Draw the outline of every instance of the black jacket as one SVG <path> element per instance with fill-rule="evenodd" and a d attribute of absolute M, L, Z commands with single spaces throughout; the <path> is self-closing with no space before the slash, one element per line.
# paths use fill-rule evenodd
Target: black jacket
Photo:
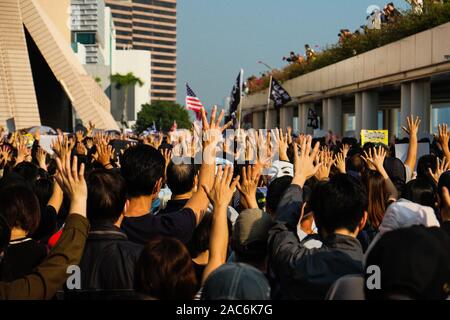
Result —
<path fill-rule="evenodd" d="M 349 236 L 339 235 L 333 235 L 325 239 L 320 240 L 324 243 L 320 249 L 306 249 L 299 240 L 295 232 L 301 210 L 303 200 L 301 187 L 292 184 L 284 194 L 277 209 L 277 222 L 269 233 L 269 267 L 271 272 L 275 277 L 279 285 L 279 298 L 284 299 L 324 299 L 329 288 L 340 277 L 350 274 L 361 274 L 363 270 L 362 264 L 363 258 L 363 253 L 361 245 L 358 240 Z"/>
<path fill-rule="evenodd" d="M 81 289 L 84 290 L 108 290 L 133 289 L 134 283 L 134 273 L 136 263 L 142 250 L 142 246 L 129 241 L 125 233 L 118 228 L 111 224 L 93 224 L 89 233 L 84 252 L 80 263 L 81 277 Z"/>

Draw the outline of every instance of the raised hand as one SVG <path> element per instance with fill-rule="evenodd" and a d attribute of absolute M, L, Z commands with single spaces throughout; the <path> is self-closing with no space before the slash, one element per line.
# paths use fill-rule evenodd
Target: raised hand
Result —
<path fill-rule="evenodd" d="M 364 156 L 362 156 L 363 159 L 368 165 L 371 170 L 375 170 L 382 174 L 384 178 L 388 178 L 388 176 L 384 168 L 384 162 L 386 155 L 386 151 L 384 147 L 380 146 L 381 147 L 370 149 L 369 148 L 369 152 L 364 151 Z"/>
<path fill-rule="evenodd" d="M 294 142 L 294 177 L 292 183 L 303 187 L 306 181 L 317 173 L 322 164 L 321 162 L 314 163 L 315 160 L 319 152 L 320 144 L 318 141 L 312 150 L 311 146 L 312 142 L 312 136 L 307 136 L 302 142 L 300 148 L 300 152 L 298 152 L 298 145 Z"/>
<path fill-rule="evenodd" d="M 415 137 L 417 136 L 421 121 L 419 117 L 416 117 L 415 121 L 413 116 L 410 117 L 407 117 L 407 125 L 405 128 L 403 125 L 402 129 L 411 137 Z"/>
<path fill-rule="evenodd" d="M 276 129 L 275 132 L 275 137 L 279 147 L 279 159 L 282 161 L 289 161 L 289 159 L 287 155 L 287 151 L 289 146 L 289 135 L 287 132 L 284 136 L 283 134 L 283 130 L 281 129 Z"/>
<path fill-rule="evenodd" d="M 256 197 L 256 193 L 261 174 L 259 168 L 255 166 L 248 166 L 242 168 L 242 182 L 238 183 L 237 187 L 242 196 L 244 197 L 247 209 L 257 209 L 258 207 Z"/>
<path fill-rule="evenodd" d="M 17 145 L 17 150 L 16 165 L 27 160 L 28 156 L 31 154 L 31 150 L 27 147 L 27 144 L 25 139 L 19 139 L 19 141 Z"/>
<path fill-rule="evenodd" d="M 41 135 L 40 130 L 40 128 L 36 128 L 35 132 L 33 136 L 35 140 L 39 142 L 40 140 Z"/>
<path fill-rule="evenodd" d="M 346 157 L 344 153 L 342 152 L 341 152 L 337 154 L 335 158 L 335 165 L 338 170 L 340 173 L 345 174 L 346 172 Z"/>
<path fill-rule="evenodd" d="M 65 157 L 64 161 L 58 157 L 56 158 L 57 168 L 57 172 L 55 176 L 56 180 L 63 191 L 70 199 L 70 214 L 79 214 L 86 217 L 87 193 L 87 187 L 84 175 L 85 166 L 82 163 L 78 171 L 78 164 L 77 157 L 73 157 L 72 165 L 70 157 Z"/>
<path fill-rule="evenodd" d="M 318 170 L 315 175 L 318 180 L 321 181 L 328 181 L 331 170 L 331 167 L 334 165 L 335 161 L 333 158 L 333 156 L 332 152 L 328 150 L 328 148 L 323 149 L 325 150 L 320 151 L 317 157 L 316 162 L 317 163 L 322 163 L 322 165 Z"/>
<path fill-rule="evenodd" d="M 223 171 L 221 165 L 217 171 L 214 182 L 212 190 L 209 190 L 208 186 L 202 185 L 203 190 L 204 190 L 215 209 L 220 208 L 226 208 L 230 203 L 237 186 L 239 182 L 239 176 L 233 179 L 233 170 L 230 166 L 226 166 Z"/>
<path fill-rule="evenodd" d="M 84 135 L 82 131 L 80 130 L 78 131 L 77 131 L 75 135 L 76 136 L 76 140 L 79 144 L 80 143 L 83 141 L 84 137 Z"/>
<path fill-rule="evenodd" d="M 0 164 L 2 167 L 6 165 L 11 158 L 11 150 L 10 148 L 6 146 L 2 146 L 0 149 Z"/>
<path fill-rule="evenodd" d="M 46 152 L 43 148 L 39 147 L 36 153 L 36 159 L 39 165 L 39 167 L 47 171 L 46 158 L 47 153 Z"/>
<path fill-rule="evenodd" d="M 111 165 L 111 160 L 113 156 L 113 150 L 112 146 L 108 144 L 105 141 L 98 144 L 96 144 L 96 152 L 93 156 L 94 160 L 101 164 L 104 168 L 109 169 L 113 168 L 112 163 Z"/>
<path fill-rule="evenodd" d="M 448 125 L 446 124 L 439 124 L 438 127 L 438 135 L 435 135 L 435 138 L 437 142 L 441 145 L 442 149 L 449 149 L 449 145 L 450 133 L 448 129 Z"/>
<path fill-rule="evenodd" d="M 437 159 L 436 170 L 434 173 L 429 167 L 428 172 L 429 176 L 431 177 L 436 185 L 438 185 L 439 180 L 442 174 L 449 170 L 449 166 L 450 164 L 446 158 L 445 158 L 442 160 L 441 161 L 438 157 Z"/>

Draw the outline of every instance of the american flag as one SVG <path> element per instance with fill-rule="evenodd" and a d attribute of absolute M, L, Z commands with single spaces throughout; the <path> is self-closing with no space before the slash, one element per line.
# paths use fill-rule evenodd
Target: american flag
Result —
<path fill-rule="evenodd" d="M 201 120 L 201 113 L 203 108 L 204 108 L 201 102 L 197 97 L 193 91 L 186 82 L 186 92 L 187 90 L 186 99 L 186 108 L 195 112 L 197 120 Z"/>

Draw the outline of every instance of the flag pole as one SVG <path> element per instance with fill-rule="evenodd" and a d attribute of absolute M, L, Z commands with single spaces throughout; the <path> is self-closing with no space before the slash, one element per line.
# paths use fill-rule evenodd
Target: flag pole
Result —
<path fill-rule="evenodd" d="M 269 124 L 269 116 L 270 102 L 271 92 L 272 80 L 272 76 L 271 74 L 270 78 L 268 94 L 268 97 L 266 111 L 266 120 L 265 129 L 268 130 Z"/>
<path fill-rule="evenodd" d="M 243 69 L 241 69 L 240 84 L 240 98 L 238 108 L 238 134 L 239 134 L 241 127 L 242 112 L 242 108 L 243 92 L 243 77 L 244 73 Z"/>

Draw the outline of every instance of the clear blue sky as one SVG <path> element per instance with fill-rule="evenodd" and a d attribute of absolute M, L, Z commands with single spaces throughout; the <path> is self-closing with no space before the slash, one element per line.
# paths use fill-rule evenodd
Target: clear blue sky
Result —
<path fill-rule="evenodd" d="M 240 68 L 244 69 L 246 79 L 253 74 L 257 75 L 266 69 L 256 61 L 261 60 L 276 68 L 283 66 L 282 57 L 292 51 L 303 52 L 305 43 L 322 47 L 337 42 L 337 35 L 342 28 L 353 30 L 364 24 L 367 6 L 374 4 L 383 7 L 390 0 L 217 0 L 178 0 L 178 102 L 184 106 L 185 92 L 185 82 L 188 82 L 207 108 L 215 104 L 222 105 L 225 97 L 229 95 Z M 401 8 L 407 8 L 408 4 L 403 0 L 395 0 L 395 5 Z"/>

